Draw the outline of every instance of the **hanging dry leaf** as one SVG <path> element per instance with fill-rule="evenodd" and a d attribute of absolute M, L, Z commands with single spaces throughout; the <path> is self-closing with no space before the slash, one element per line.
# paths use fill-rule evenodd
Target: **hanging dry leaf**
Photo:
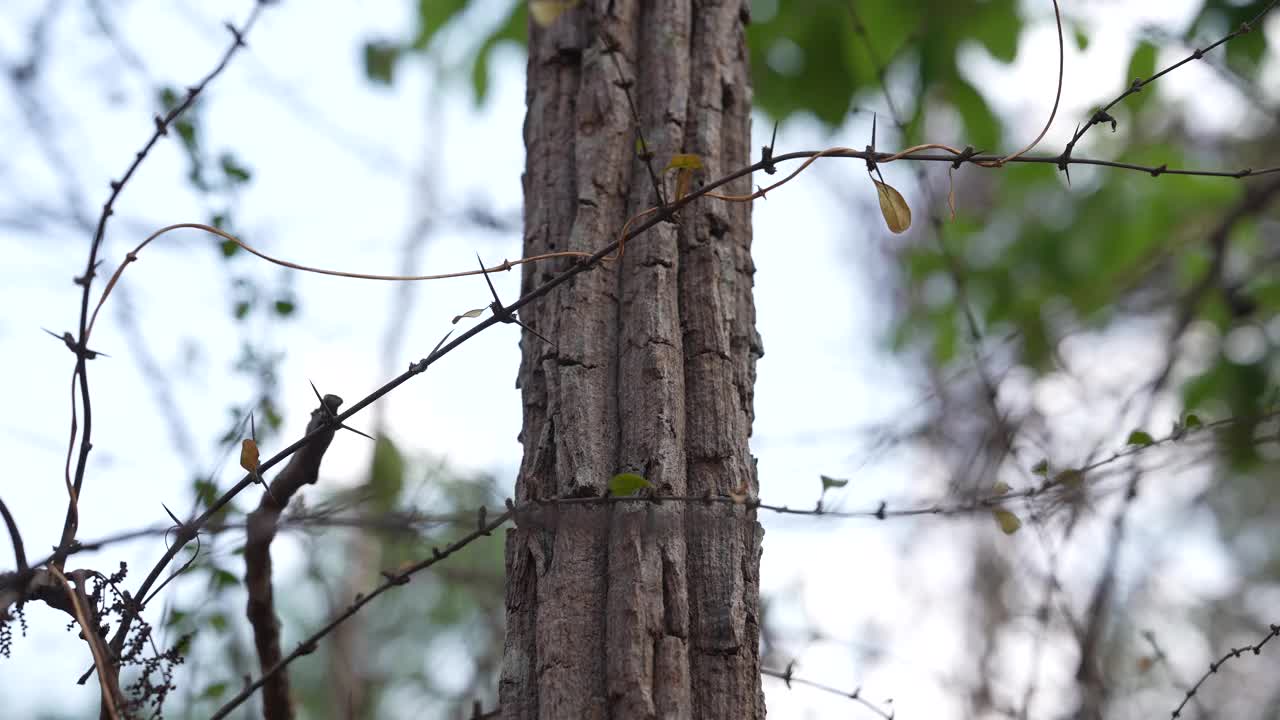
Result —
<path fill-rule="evenodd" d="M 992 514 L 1000 528 L 1005 534 L 1010 535 L 1018 531 L 1021 526 L 1021 521 L 1015 514 L 1003 509 L 995 509 Z"/>
<path fill-rule="evenodd" d="M 242 448 L 240 458 L 240 464 L 242 468 L 251 473 L 256 473 L 259 466 L 259 451 L 254 440 L 247 438 L 242 441 Z"/>
<path fill-rule="evenodd" d="M 700 157 L 695 154 L 675 154 L 663 170 L 664 173 L 673 169 L 677 170 L 675 200 L 679 200 L 688 194 L 692 179 L 693 172 L 703 167 Z"/>
<path fill-rule="evenodd" d="M 889 185 L 873 179 L 876 186 L 881 210 L 888 227 L 893 233 L 898 234 L 906 231 L 911 226 L 911 211 L 903 197 L 896 189 Z"/>
<path fill-rule="evenodd" d="M 677 201 L 683 199 L 684 196 L 687 195 L 691 184 L 692 174 L 692 170 L 682 169 L 677 172 L 675 198 Z"/>
<path fill-rule="evenodd" d="M 475 318 L 480 316 L 484 312 L 485 308 L 474 309 L 469 310 L 453 318 L 452 323 L 455 324 L 460 320 L 464 318 Z"/>
<path fill-rule="evenodd" d="M 579 4 L 581 0 L 530 0 L 529 6 L 531 15 L 537 24 L 544 27 L 550 24 L 566 11 Z"/>
<path fill-rule="evenodd" d="M 950 219 L 953 223 L 956 219 L 956 208 L 954 186 L 953 170 L 949 169 L 948 172 L 948 192 L 947 199 L 950 215 Z"/>

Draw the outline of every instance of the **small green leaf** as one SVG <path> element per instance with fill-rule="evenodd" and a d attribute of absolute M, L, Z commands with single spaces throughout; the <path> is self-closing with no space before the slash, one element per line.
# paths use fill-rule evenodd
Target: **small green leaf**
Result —
<path fill-rule="evenodd" d="M 194 483 L 194 492 L 197 499 L 203 507 L 211 507 L 216 501 L 219 495 L 218 487 L 210 481 L 202 479 L 197 479 Z"/>
<path fill-rule="evenodd" d="M 842 479 L 834 478 L 824 475 L 820 475 L 823 489 L 824 492 L 832 488 L 838 488 L 845 487 L 849 481 L 848 479 Z"/>
<path fill-rule="evenodd" d="M 1190 413 L 1192 414 L 1187 414 L 1183 422 L 1183 427 L 1188 430 L 1200 429 L 1203 425 L 1201 420 L 1196 414 Z"/>
<path fill-rule="evenodd" d="M 651 483 L 641 476 L 633 473 L 620 473 L 612 477 L 609 482 L 608 487 L 610 495 L 616 497 L 632 495 L 642 489 L 651 487 Z"/>
<path fill-rule="evenodd" d="M 279 299 L 274 304 L 274 309 L 277 314 L 283 317 L 289 316 L 295 312 L 296 308 L 296 304 L 294 301 L 287 299 Z"/>
<path fill-rule="evenodd" d="M 282 426 L 283 418 L 273 404 L 271 403 L 269 398 L 264 398 L 260 405 L 260 409 L 262 410 L 264 419 L 269 427 L 274 430 L 278 430 Z"/>
<path fill-rule="evenodd" d="M 401 48 L 396 44 L 381 40 L 366 42 L 363 49 L 364 68 L 367 78 L 372 82 L 387 85 L 392 85 L 395 65 L 401 53 Z"/>
<path fill-rule="evenodd" d="M 238 576 L 227 570 L 220 568 L 214 568 L 212 571 L 212 581 L 215 589 L 221 589 L 236 586 L 240 584 L 240 580 Z"/>
<path fill-rule="evenodd" d="M 1147 41 L 1141 41 L 1135 48 L 1131 56 L 1124 82 L 1126 86 L 1139 79 L 1144 80 L 1150 79 L 1155 73 L 1158 50 L 1156 46 Z M 1149 100 L 1153 93 L 1149 91 L 1144 91 L 1138 93 L 1125 102 L 1133 108 L 1140 108 Z M 1115 130 L 1114 123 L 1111 130 Z"/>
<path fill-rule="evenodd" d="M 232 185 L 245 183 L 249 181 L 251 177 L 251 172 L 237 161 L 237 159 L 230 153 L 223 153 L 219 159 L 220 166 L 224 174 Z"/>
<path fill-rule="evenodd" d="M 1133 430 L 1129 436 L 1126 443 L 1128 445 L 1135 445 L 1144 447 L 1152 445 L 1155 441 L 1149 433 L 1141 430 Z"/>
<path fill-rule="evenodd" d="M 994 509 L 993 515 L 999 527 L 1006 535 L 1010 535 L 1018 531 L 1022 525 L 1020 519 L 1011 512 L 1003 509 Z"/>
<path fill-rule="evenodd" d="M 406 462 L 402 454 L 390 439 L 380 435 L 376 440 L 370 476 L 369 489 L 372 495 L 371 500 L 379 512 L 389 512 L 394 509 L 402 491 L 406 472 Z"/>
<path fill-rule="evenodd" d="M 1047 459 L 1042 459 L 1033 466 L 1031 470 L 1035 475 L 1046 476 L 1048 475 L 1049 468 Z"/>
<path fill-rule="evenodd" d="M 173 124 L 184 146 L 191 153 L 198 151 L 198 143 L 195 126 L 191 121 L 185 118 L 178 118 Z"/>
<path fill-rule="evenodd" d="M 223 682 L 209 684 L 200 694 L 200 699 L 211 700 L 215 700 L 221 697 L 227 691 L 228 684 Z"/>
<path fill-rule="evenodd" d="M 165 113 L 170 112 L 177 107 L 180 101 L 174 88 L 166 86 L 162 88 L 159 94 L 159 99 L 162 107 Z"/>
<path fill-rule="evenodd" d="M 991 492 L 995 495 L 1003 495 L 1009 492 L 1010 486 L 1003 481 L 997 481 L 993 486 Z"/>
<path fill-rule="evenodd" d="M 235 304 L 233 312 L 235 318 L 241 320 L 247 317 L 252 307 L 250 302 L 244 301 L 240 301 Z"/>
<path fill-rule="evenodd" d="M 1053 479 L 1053 483 L 1065 486 L 1071 489 L 1079 488 L 1083 482 L 1084 478 L 1084 473 L 1077 469 L 1068 469 L 1057 474 Z"/>
<path fill-rule="evenodd" d="M 1074 29 L 1074 36 L 1078 50 L 1083 51 L 1087 49 L 1089 42 L 1089 36 L 1078 27 Z"/>

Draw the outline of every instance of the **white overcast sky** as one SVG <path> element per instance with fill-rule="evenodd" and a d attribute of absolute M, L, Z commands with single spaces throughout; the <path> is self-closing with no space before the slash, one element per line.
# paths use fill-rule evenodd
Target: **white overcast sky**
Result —
<path fill-rule="evenodd" d="M 362 77 L 359 44 L 375 34 L 402 36 L 413 24 L 408 0 L 282 4 L 267 8 L 243 52 L 209 90 L 204 120 L 213 149 L 232 149 L 254 171 L 237 216 L 250 241 L 274 254 L 310 265 L 376 273 L 398 272 L 401 246 L 418 204 L 412 177 L 428 174 L 440 213 L 472 203 L 519 215 L 524 58 L 513 46 L 495 52 L 489 103 L 474 107 L 464 79 L 436 88 L 418 63 L 406 63 L 394 88 L 372 88 Z M 754 209 L 758 320 L 767 353 L 759 365 L 754 439 L 764 500 L 803 507 L 815 502 L 821 473 L 855 478 L 840 498 L 851 509 L 910 494 L 912 480 L 928 463 L 909 457 L 867 466 L 864 428 L 899 417 L 916 397 L 908 371 L 882 351 L 885 312 L 873 281 L 889 257 L 873 191 L 856 163 L 833 164 L 772 194 Z M 805 647 L 796 674 L 848 689 L 862 684 L 869 699 L 893 697 L 899 717 L 945 717 L 946 683 L 921 680 L 954 670 L 964 635 L 947 629 L 948 615 L 924 610 L 930 597 L 903 598 L 907 579 L 927 571 L 933 599 L 968 590 L 962 544 L 933 543 L 930 555 L 903 563 L 901 541 L 938 524 L 780 521 L 766 516 L 763 591 L 777 595 L 798 627 L 807 619 L 832 638 Z M 62 477 L 72 357 L 42 331 L 75 328 L 79 296 L 70 279 L 82 270 L 88 237 L 72 231 L 35 234 L 0 225 L 0 392 L 10 411 L 0 420 L 1 494 L 19 520 L 30 556 L 56 544 L 65 505 Z M 252 387 L 229 371 L 240 337 L 229 315 L 227 276 L 204 235 L 177 233 L 150 247 L 124 277 L 150 350 L 174 377 L 175 395 L 201 452 L 202 470 L 218 468 L 221 487 L 239 476 L 233 462 L 219 463 L 210 443 L 225 426 L 227 406 L 246 402 Z M 116 357 L 91 363 L 95 448 L 82 506 L 81 539 L 165 521 L 161 506 L 190 507 L 188 462 L 170 450 L 170 433 L 109 309 L 94 336 L 94 346 Z M 461 468 L 492 471 L 509 489 L 520 457 L 517 331 L 501 326 L 484 333 L 382 402 L 384 428 L 403 447 L 444 455 Z M 98 205 L 150 130 L 151 96 L 136 74 L 109 79 L 101 68 L 121 66 L 111 48 L 89 30 L 79 6 L 63 11 L 49 38 L 52 49 L 40 86 L 55 115 L 49 124 L 90 206 Z M 300 300 L 301 318 L 262 335 L 262 348 L 288 351 L 281 371 L 286 440 L 297 438 L 314 401 L 307 380 L 352 402 L 389 378 L 380 350 L 394 291 L 386 284 L 296 274 L 290 281 Z M 206 3 L 136 0 L 109 4 L 128 44 L 160 81 L 183 87 L 208 71 L 228 40 L 220 21 L 243 19 L 251 2 Z M 1106 24 L 1083 26 L 1093 39 L 1083 54 L 1070 42 L 1060 118 L 1043 147 L 1059 149 L 1092 103 L 1121 89 L 1133 28 L 1156 19 L 1180 30 L 1196 1 L 1069 3 L 1073 18 L 1106 14 Z M 29 638 L 14 640 L 14 660 L 0 660 L 0 695 L 14 718 L 41 707 L 83 708 L 95 703 L 97 689 L 72 685 L 88 657 L 61 615 L 31 609 Z M 1005 68 L 975 46 L 964 61 L 1017 132 L 1033 137 L 1051 107 L 1055 51 L 1049 2 L 1030 2 L 1017 64 Z M 186 164 L 175 143 L 165 141 L 122 195 L 103 253 L 112 265 L 150 229 L 207 216 L 182 179 Z M 0 102 L 0 186 L 12 196 L 2 209 L 61 199 L 60 185 L 6 86 Z M 418 285 L 393 374 L 427 353 L 458 312 L 487 304 L 484 284 L 473 278 Z M 426 243 L 415 273 L 470 269 L 477 249 L 491 262 L 520 255 L 519 235 L 451 229 L 444 220 Z M 781 717 L 867 716 L 847 701 L 765 679 L 770 710 Z M 778 151 L 866 143 L 870 121 L 858 117 L 832 135 L 802 117 L 781 128 Z M 371 443 L 341 434 L 326 457 L 323 476 L 332 488 L 357 481 L 368 464 Z M 25 29 L 44 1 L 8 0 L 0 14 L 0 57 L 7 65 L 28 52 Z M 449 37 L 442 54 L 448 62 L 501 16 L 505 0 L 481 0 Z M 873 671 L 856 661 L 861 629 L 871 620 L 895 629 L 893 650 Z M 154 539 L 78 559 L 100 567 L 127 558 L 138 575 L 162 551 Z M 1203 68 L 1193 65 L 1160 83 L 1158 91 L 1181 97 L 1204 91 Z M 1228 125 L 1240 117 L 1236 98 L 1214 96 L 1200 121 Z M 282 271 L 241 258 L 236 265 L 272 285 Z M 503 298 L 518 296 L 518 273 L 493 278 Z M 910 189 L 910 168 L 886 166 L 889 183 Z M 864 193 L 829 193 L 820 183 L 843 180 Z M 862 205 L 832 213 L 830 204 L 852 194 Z M 755 148 L 767 142 L 768 121 L 757 117 Z M 1213 587 L 1212 554 L 1195 566 Z M 193 363 L 182 349 L 193 343 L 204 351 Z M 922 219 L 921 197 L 906 195 Z M 0 569 L 12 561 L 0 547 Z M 366 414 L 352 424 L 371 428 Z"/>

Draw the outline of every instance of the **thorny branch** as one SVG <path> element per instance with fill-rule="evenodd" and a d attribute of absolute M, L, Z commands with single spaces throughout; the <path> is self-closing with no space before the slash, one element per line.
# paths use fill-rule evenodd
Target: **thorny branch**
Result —
<path fill-rule="evenodd" d="M 78 334 L 74 343 L 68 343 L 77 358 L 73 374 L 73 391 L 71 429 L 67 453 L 67 473 L 68 507 L 59 546 L 65 548 L 73 541 L 78 527 L 78 502 L 92 445 L 91 437 L 92 423 L 91 401 L 87 376 L 87 361 L 95 355 L 87 348 L 91 327 L 89 309 L 92 282 L 99 264 L 98 255 L 104 241 L 107 223 L 114 210 L 115 202 L 150 151 L 168 131 L 170 124 L 191 106 L 204 88 L 226 68 L 236 51 L 245 46 L 244 37 L 253 27 L 267 0 L 258 0 L 241 28 L 227 24 L 233 39 L 214 68 L 195 85 L 189 87 L 183 100 L 163 116 L 155 115 L 153 132 L 119 180 L 110 181 L 110 193 L 99 216 L 83 274 L 74 280 L 82 289 Z M 71 475 L 71 461 L 77 438 L 76 401 L 75 386 L 78 380 L 79 402 L 83 405 L 83 432 L 79 437 L 79 450 L 72 480 Z M 54 565 L 61 566 L 61 558 L 54 560 Z"/>
<path fill-rule="evenodd" d="M 1232 659 L 1238 658 L 1246 651 L 1251 652 L 1255 655 L 1260 655 L 1262 648 L 1274 638 L 1280 637 L 1280 625 L 1270 624 L 1268 634 L 1255 644 L 1232 649 L 1224 654 L 1216 661 L 1210 663 L 1208 668 L 1192 687 L 1185 691 L 1184 698 L 1171 713 L 1171 718 L 1176 719 L 1180 717 L 1183 709 L 1189 700 L 1194 697 L 1202 685 L 1225 664 Z"/>
<path fill-rule="evenodd" d="M 1114 131 L 1117 123 L 1116 119 L 1109 114 L 1110 110 L 1129 96 L 1140 92 L 1151 83 L 1163 76 L 1194 60 L 1202 59 L 1203 55 L 1239 36 L 1250 32 L 1256 28 L 1261 20 L 1278 4 L 1280 0 L 1272 0 L 1253 18 L 1213 43 L 1203 48 L 1198 48 L 1185 58 L 1161 70 L 1148 78 L 1134 78 L 1129 86 L 1121 93 L 1091 116 L 1088 122 L 1077 128 L 1072 138 L 1067 144 L 1060 158 L 1062 162 L 1058 169 L 1065 171 L 1068 164 L 1072 163 L 1072 153 L 1077 143 L 1093 126 L 1106 122 L 1110 123 Z"/>
<path fill-rule="evenodd" d="M 222 73 L 238 50 L 245 46 L 244 37 L 251 30 L 267 0 L 258 0 L 240 29 L 228 22 L 227 27 L 233 39 L 213 69 L 196 84 L 188 88 L 184 99 L 165 114 L 153 116 L 154 130 L 119 180 L 110 181 L 110 192 L 96 223 L 84 271 L 74 282 L 82 287 L 78 330 L 76 336 L 67 331 L 62 336 L 76 358 L 72 379 L 71 418 L 64 477 L 68 498 L 67 509 L 59 543 L 49 563 L 50 570 L 61 575 L 66 553 L 73 544 L 79 524 L 79 502 L 92 444 L 92 406 L 87 374 L 87 361 L 99 355 L 87 347 L 92 327 L 89 312 L 92 282 L 100 262 L 98 256 L 105 239 L 106 227 L 121 193 L 154 146 L 168 133 L 169 126 L 192 105 L 208 83 Z M 119 691 L 114 662 L 133 618 L 128 613 L 123 617 L 114 642 L 108 648 L 89 636 L 97 636 L 96 627 L 84 624 L 85 618 L 78 614 L 87 641 L 94 648 L 95 666 L 108 671 L 98 673 L 104 696 L 103 714 L 115 718 Z M 82 407 L 83 432 L 79 434 L 77 396 Z M 72 471 L 72 455 L 76 457 L 73 480 Z M 76 453 L 77 436 L 80 450 Z"/>
<path fill-rule="evenodd" d="M 760 669 L 762 675 L 783 680 L 787 688 L 791 689 L 793 683 L 806 686 L 854 700 L 870 710 L 885 720 L 893 720 L 895 714 L 892 710 L 886 711 L 863 697 L 861 693 L 861 686 L 850 692 L 799 677 L 793 675 L 794 662 L 789 664 L 783 671 L 765 668 Z"/>

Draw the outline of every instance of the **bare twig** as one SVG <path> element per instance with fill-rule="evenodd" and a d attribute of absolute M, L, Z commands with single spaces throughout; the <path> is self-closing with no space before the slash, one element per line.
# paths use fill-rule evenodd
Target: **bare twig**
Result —
<path fill-rule="evenodd" d="M 1232 659 L 1240 657 L 1242 653 L 1248 651 L 1258 656 L 1262 649 L 1266 645 L 1274 638 L 1280 637 L 1280 624 L 1270 624 L 1268 633 L 1260 641 L 1255 644 L 1232 649 L 1224 654 L 1216 661 L 1210 663 L 1208 668 L 1192 687 L 1185 691 L 1184 698 L 1171 713 L 1171 718 L 1179 718 L 1188 701 L 1196 695 L 1202 685 L 1226 663 Z"/>
<path fill-rule="evenodd" d="M 793 683 L 810 687 L 856 701 L 885 720 L 893 720 L 894 714 L 893 710 L 886 711 L 875 704 L 862 697 L 860 686 L 852 691 L 847 691 L 820 683 L 794 676 L 794 661 L 782 671 L 772 669 L 762 668 L 760 673 L 764 676 L 776 678 L 782 680 L 790 690 Z"/>
<path fill-rule="evenodd" d="M 0 515 L 2 515 L 12 543 L 17 570 L 20 576 L 26 574 L 29 568 L 25 552 L 23 541 L 15 520 L 4 502 L 0 499 Z"/>

